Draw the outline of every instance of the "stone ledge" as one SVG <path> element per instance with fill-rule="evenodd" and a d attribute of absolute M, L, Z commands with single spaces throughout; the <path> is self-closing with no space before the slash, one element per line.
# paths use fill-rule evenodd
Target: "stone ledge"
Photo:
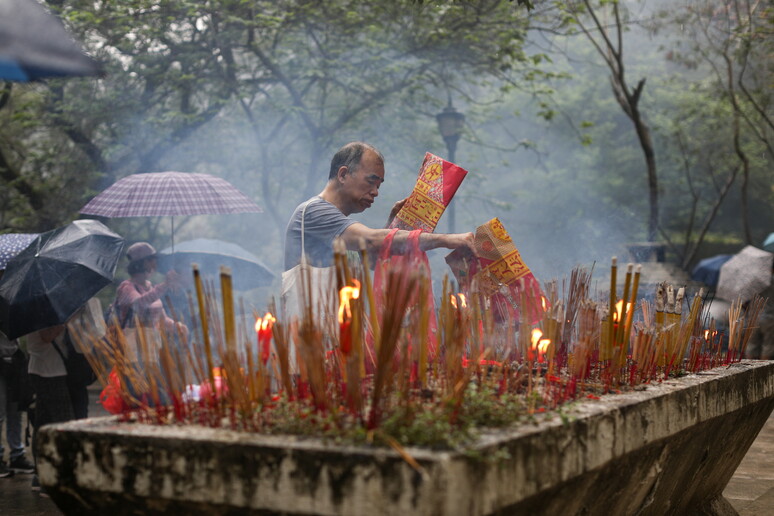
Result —
<path fill-rule="evenodd" d="M 486 432 L 472 448 L 480 458 L 508 452 L 510 460 L 486 461 L 455 452 L 438 452 L 417 448 L 407 449 L 425 471 L 416 472 L 392 450 L 357 446 L 338 446 L 313 438 L 269 436 L 195 427 L 160 426 L 120 423 L 116 417 L 77 421 L 44 427 L 40 433 L 39 476 L 58 505 L 67 513 L 118 514 L 181 511 L 192 514 L 290 513 L 295 514 L 567 514 L 664 514 L 701 511 L 721 513 L 727 506 L 720 494 L 774 407 L 774 362 L 747 361 L 650 386 L 645 390 L 580 401 L 565 409 L 564 422 L 558 414 L 511 430 Z"/>

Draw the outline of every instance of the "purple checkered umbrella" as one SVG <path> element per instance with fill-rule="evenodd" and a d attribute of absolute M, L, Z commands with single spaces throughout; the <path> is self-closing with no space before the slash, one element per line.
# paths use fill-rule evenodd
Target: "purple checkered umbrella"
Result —
<path fill-rule="evenodd" d="M 263 210 L 245 195 L 224 179 L 207 174 L 174 172 L 135 174 L 122 178 L 95 197 L 79 211 L 83 214 L 111 217 L 171 216 L 204 214 L 259 213 Z"/>
<path fill-rule="evenodd" d="M 262 213 L 262 209 L 244 194 L 224 179 L 207 174 L 175 172 L 143 173 L 131 175 L 121 179 L 96 196 L 79 211 L 83 214 L 110 217 L 173 216 L 207 214 Z M 174 247 L 174 218 L 172 222 L 173 245 Z"/>

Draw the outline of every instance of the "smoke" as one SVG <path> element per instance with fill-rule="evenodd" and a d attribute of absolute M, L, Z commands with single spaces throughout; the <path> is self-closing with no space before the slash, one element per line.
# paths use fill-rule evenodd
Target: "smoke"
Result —
<path fill-rule="evenodd" d="M 627 176 L 639 159 L 631 126 L 611 99 L 609 86 L 596 65 L 582 70 L 576 62 L 573 69 L 586 83 L 580 88 L 577 81 L 554 85 L 567 95 L 556 101 L 568 115 L 546 122 L 537 115 L 542 109 L 532 94 L 500 92 L 500 84 L 470 86 L 461 81 L 463 90 L 452 97 L 456 108 L 467 115 L 466 133 L 458 145 L 456 162 L 470 172 L 456 195 L 457 231 L 470 231 L 498 216 L 530 268 L 541 281 L 567 276 L 574 265 L 608 264 L 611 256 L 624 254 L 623 244 L 643 239 L 647 208 L 641 176 Z M 341 145 L 351 140 L 364 140 L 378 147 L 386 156 L 386 180 L 372 209 L 354 217 L 370 227 L 383 227 L 392 204 L 410 194 L 425 152 L 448 157 L 433 116 L 446 103 L 449 92 L 443 87 L 433 92 L 436 103 L 410 110 L 422 101 L 407 94 L 376 107 L 341 131 L 315 140 L 285 107 L 257 103 L 256 124 L 251 124 L 236 101 L 231 101 L 218 116 L 164 153 L 155 171 L 168 170 L 211 173 L 225 178 L 263 207 L 265 214 L 205 215 L 177 221 L 176 241 L 202 237 L 237 243 L 263 260 L 279 278 L 282 270 L 285 223 L 296 206 L 304 200 L 304 191 L 320 192 L 326 182 L 330 158 Z M 148 231 L 125 235 L 129 241 L 151 238 L 159 248 L 167 247 L 168 222 L 153 227 L 134 225 Z M 443 259 L 449 251 L 439 250 L 429 253 L 436 283 L 449 271 Z M 585 119 L 595 123 L 593 144 L 584 146 L 576 125 Z M 140 122 L 136 122 L 129 136 L 134 141 L 150 141 L 158 136 L 149 127 L 145 136 Z M 271 287 L 252 294 L 252 301 L 263 308 L 269 294 L 279 292 L 279 280 Z M 440 223 L 437 231 L 448 231 L 447 216 Z"/>

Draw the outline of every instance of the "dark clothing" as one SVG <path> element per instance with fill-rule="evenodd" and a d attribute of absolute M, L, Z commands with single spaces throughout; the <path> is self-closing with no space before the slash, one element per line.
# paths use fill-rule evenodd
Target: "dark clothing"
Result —
<path fill-rule="evenodd" d="M 37 434 L 40 427 L 46 424 L 69 421 L 75 417 L 66 379 L 66 376 L 45 377 L 30 373 L 30 380 L 36 396 L 33 424 L 35 431 L 33 435 L 33 457 L 37 459 Z"/>
<path fill-rule="evenodd" d="M 69 385 L 69 395 L 71 400 L 73 411 L 73 419 L 83 419 L 88 418 L 88 414 L 89 396 L 87 386 L 75 386 Z"/>
<path fill-rule="evenodd" d="M 305 204 L 306 208 L 304 223 L 304 249 L 310 264 L 316 267 L 329 267 L 333 265 L 333 242 L 336 237 L 341 236 L 346 229 L 356 221 L 344 215 L 337 207 L 318 196 L 316 196 L 297 207 L 290 219 L 286 229 L 285 246 L 284 269 L 289 270 L 299 264 L 301 259 L 301 217 Z"/>

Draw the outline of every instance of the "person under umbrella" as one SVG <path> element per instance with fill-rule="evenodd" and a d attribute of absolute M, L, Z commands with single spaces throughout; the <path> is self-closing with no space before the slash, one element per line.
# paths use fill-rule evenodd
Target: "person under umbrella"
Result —
<path fill-rule="evenodd" d="M 168 315 L 163 307 L 162 298 L 167 292 L 178 290 L 181 286 L 181 280 L 179 275 L 174 269 L 166 273 L 164 282 L 154 286 L 150 279 L 157 269 L 157 257 L 155 248 L 147 242 L 137 242 L 129 247 L 126 254 L 129 260 L 128 269 L 130 278 L 122 282 L 118 287 L 114 307 L 119 324 L 122 329 L 135 327 L 135 321 L 139 321 L 144 327 L 152 329 L 160 328 L 174 336 L 180 331 L 184 337 L 188 335 L 188 328 L 181 322 L 177 322 Z"/>
<path fill-rule="evenodd" d="M 114 304 L 115 318 L 125 337 L 126 343 L 125 355 L 129 363 L 138 370 L 158 361 L 158 347 L 162 341 L 157 332 L 161 331 L 166 332 L 168 337 L 167 342 L 175 342 L 176 337 L 181 337 L 183 342 L 187 341 L 188 329 L 186 325 L 169 317 L 162 303 L 162 297 L 183 287 L 180 276 L 175 270 L 168 271 L 163 282 L 154 286 L 149 280 L 157 270 L 157 256 L 155 248 L 147 242 L 138 242 L 131 245 L 127 251 L 129 279 L 122 282 L 118 287 Z M 124 376 L 123 381 L 134 398 L 143 400 L 150 405 L 154 404 L 151 394 L 135 384 L 131 378 Z M 150 356 L 144 356 L 141 340 L 136 333 L 143 331 Z M 168 401 L 163 392 L 159 392 L 161 405 Z"/>
<path fill-rule="evenodd" d="M 32 419 L 33 427 L 33 457 L 37 464 L 37 453 L 36 448 L 38 429 L 45 424 L 68 421 L 75 418 L 75 412 L 70 392 L 67 383 L 67 375 L 63 358 L 59 356 L 54 346 L 58 345 L 64 349 L 65 325 L 57 325 L 52 327 L 37 330 L 27 336 L 27 345 L 30 356 L 28 371 L 33 390 L 35 394 L 35 411 Z M 36 473 L 32 480 L 32 491 L 38 491 L 42 490 Z"/>
<path fill-rule="evenodd" d="M 26 355 L 19 347 L 17 339 L 9 339 L 0 331 L 0 434 L 5 425 L 5 435 L 9 450 L 9 461 L 7 465 L 3 460 L 4 454 L 4 447 L 0 441 L 0 478 L 11 476 L 15 473 L 30 473 L 34 472 L 34 467 L 25 456 L 25 449 L 22 437 L 22 417 L 19 405 L 21 385 L 24 377 L 27 373 L 27 362 Z M 26 248 L 39 235 L 35 234 L 10 233 L 0 235 L 0 280 L 8 262 Z"/>
<path fill-rule="evenodd" d="M 11 340 L 27 334 L 27 348 L 30 355 L 28 373 L 36 399 L 34 427 L 87 415 L 88 399 L 84 384 L 75 389 L 69 381 L 65 360 L 69 356 L 64 324 L 80 314 L 83 308 L 96 293 L 111 282 L 124 245 L 123 238 L 112 232 L 97 220 L 80 220 L 38 236 L 25 248 L 9 261 L 0 282 L 0 329 Z M 40 490 L 40 485 L 36 475 L 32 481 L 32 490 Z"/>
<path fill-rule="evenodd" d="M 91 311 L 101 312 L 98 300 L 93 298 L 74 313 L 66 323 L 34 331 L 26 336 L 29 357 L 28 373 L 35 396 L 35 411 L 32 419 L 33 429 L 33 457 L 37 459 L 37 430 L 43 425 L 88 417 L 88 393 L 86 384 L 79 384 L 69 381 L 66 359 L 70 353 L 80 353 L 70 338 L 70 323 L 78 324 Z M 32 491 L 41 491 L 37 471 L 32 480 Z"/>
<path fill-rule="evenodd" d="M 22 438 L 22 411 L 27 409 L 19 406 L 21 387 L 26 382 L 24 378 L 27 373 L 27 361 L 26 356 L 19 346 L 17 339 L 9 339 L 0 330 L 0 436 L 2 432 L 2 427 L 5 426 L 5 437 L 9 450 L 9 460 L 7 465 L 3 460 L 4 448 L 0 441 L 0 478 L 9 477 L 17 473 L 30 473 L 34 472 L 34 465 L 25 457 L 25 447 Z M 4 269 L 0 269 L 0 279 L 4 273 Z"/>

